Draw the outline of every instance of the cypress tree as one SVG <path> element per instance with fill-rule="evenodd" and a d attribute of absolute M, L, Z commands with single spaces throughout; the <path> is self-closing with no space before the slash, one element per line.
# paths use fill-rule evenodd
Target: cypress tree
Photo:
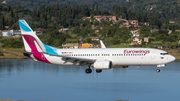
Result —
<path fill-rule="evenodd" d="M 1 18 L 1 26 L 2 24 L 1 29 L 3 30 L 5 26 L 5 22 L 4 17 L 3 15 Z"/>
<path fill-rule="evenodd" d="M 92 6 L 92 11 L 94 11 L 94 3 Z"/>
<path fill-rule="evenodd" d="M 98 10 L 98 2 L 96 5 L 96 10 Z"/>

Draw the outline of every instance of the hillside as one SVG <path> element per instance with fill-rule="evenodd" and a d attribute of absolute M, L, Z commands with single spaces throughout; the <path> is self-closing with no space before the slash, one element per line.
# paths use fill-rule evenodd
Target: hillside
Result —
<path fill-rule="evenodd" d="M 97 4 L 98 2 L 99 7 L 97 8 L 102 9 L 108 9 L 110 10 L 112 8 L 113 4 L 120 4 L 124 1 L 126 0 L 5 0 L 7 4 L 3 4 L 5 5 L 9 5 L 16 6 L 20 5 L 25 7 L 26 8 L 30 9 L 38 7 L 44 5 L 48 5 L 59 4 L 60 6 L 69 5 L 73 6 L 74 5 L 81 5 L 79 6 L 85 5 L 89 5 L 87 6 L 92 7 L 93 4 Z M 1 4 L 4 0 L 0 0 Z"/>
<path fill-rule="evenodd" d="M 15 7 L 16 6 L 20 5 L 25 7 L 26 8 L 31 9 L 44 5 L 48 5 L 59 4 L 60 6 L 69 5 L 81 5 L 79 6 L 85 5 L 89 5 L 87 6 L 92 7 L 93 4 L 98 4 L 98 8 L 101 9 L 113 10 L 112 9 L 113 5 L 118 5 L 127 7 L 127 8 L 132 10 L 135 11 L 149 10 L 154 8 L 158 9 L 158 10 L 163 8 L 163 7 L 167 8 L 168 7 L 175 6 L 179 3 L 180 3 L 178 0 L 5 0 L 7 4 L 2 4 L 5 5 L 11 5 Z M 0 0 L 1 4 L 4 0 Z"/>

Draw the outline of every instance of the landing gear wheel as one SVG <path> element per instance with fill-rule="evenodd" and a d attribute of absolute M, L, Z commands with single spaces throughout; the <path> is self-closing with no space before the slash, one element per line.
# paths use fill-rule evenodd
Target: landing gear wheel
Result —
<path fill-rule="evenodd" d="M 160 71 L 160 69 L 155 70 L 159 73 Z"/>
<path fill-rule="evenodd" d="M 97 73 L 101 73 L 102 72 L 101 68 L 100 70 L 96 70 Z"/>
<path fill-rule="evenodd" d="M 89 74 L 93 71 L 91 69 L 87 69 L 84 71 L 88 74 Z"/>

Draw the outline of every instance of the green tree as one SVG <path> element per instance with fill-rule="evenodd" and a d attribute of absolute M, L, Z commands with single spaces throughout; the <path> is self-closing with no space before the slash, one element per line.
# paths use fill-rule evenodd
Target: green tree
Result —
<path fill-rule="evenodd" d="M 91 43 L 92 42 L 91 38 L 85 38 L 84 41 L 86 43 Z"/>
<path fill-rule="evenodd" d="M 94 13 L 94 3 L 92 6 L 92 10 Z"/>
<path fill-rule="evenodd" d="M 5 27 L 5 21 L 4 16 L 1 16 L 1 29 L 3 30 Z"/>
<path fill-rule="evenodd" d="M 119 38 L 115 36 L 116 37 L 111 38 L 111 43 L 112 45 L 116 45 L 120 43 L 120 42 Z"/>
<path fill-rule="evenodd" d="M 86 19 L 82 21 L 82 24 L 84 27 L 90 24 L 90 21 L 87 19 Z"/>
<path fill-rule="evenodd" d="M 96 10 L 98 10 L 98 2 L 96 5 Z"/>

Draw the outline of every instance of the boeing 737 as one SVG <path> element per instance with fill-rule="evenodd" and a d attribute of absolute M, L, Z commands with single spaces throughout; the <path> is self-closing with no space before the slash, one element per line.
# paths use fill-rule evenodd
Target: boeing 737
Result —
<path fill-rule="evenodd" d="M 23 51 L 24 55 L 36 61 L 40 61 L 53 64 L 60 65 L 72 65 L 85 66 L 89 67 L 84 71 L 88 74 L 92 72 L 91 66 L 92 67 L 97 71 L 95 72 L 99 73 L 103 71 L 101 70 L 106 70 L 115 67 L 140 66 L 157 66 L 157 72 L 160 72 L 159 66 L 160 67 L 166 66 L 166 64 L 171 62 L 175 60 L 175 57 L 162 50 L 150 48 L 106 48 L 103 44 L 103 48 L 99 48 L 79 49 L 60 49 L 43 44 L 39 38 L 37 37 L 35 33 L 30 27 L 25 20 L 18 20 L 21 31 L 23 41 L 25 49 L 25 51 Z"/>

